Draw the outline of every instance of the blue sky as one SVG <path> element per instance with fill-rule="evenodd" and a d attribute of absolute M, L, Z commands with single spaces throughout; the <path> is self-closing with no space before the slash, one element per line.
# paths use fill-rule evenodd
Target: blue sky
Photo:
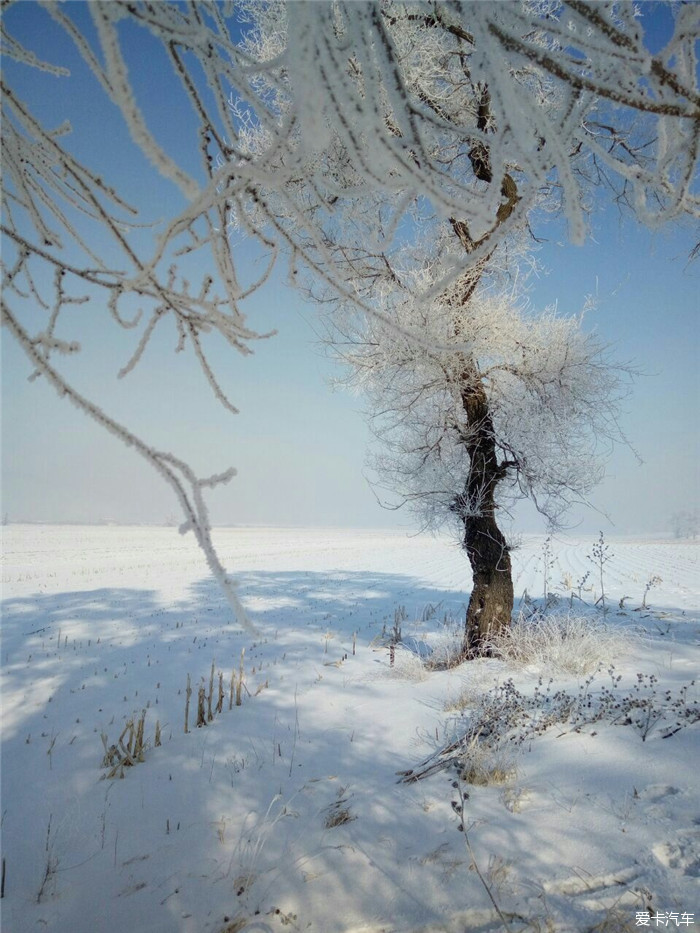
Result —
<path fill-rule="evenodd" d="M 64 335 L 80 335 L 85 351 L 64 370 L 111 413 L 160 448 L 173 451 L 205 475 L 235 465 L 240 475 L 209 498 L 213 523 L 243 523 L 414 527 L 409 515 L 381 510 L 365 478 L 363 466 L 369 436 L 361 412 L 362 400 L 329 388 L 327 380 L 335 371 L 316 344 L 313 310 L 279 276 L 249 302 L 249 325 L 261 332 L 277 327 L 278 336 L 255 345 L 255 356 L 244 358 L 214 340 L 209 347 L 212 364 L 241 413 L 233 417 L 215 402 L 191 353 L 174 355 L 175 331 L 159 332 L 140 367 L 123 381 L 115 377 L 133 348 L 133 334 L 119 332 L 101 309 L 77 310 Z M 571 522 L 582 530 L 648 534 L 668 528 L 672 513 L 698 504 L 700 446 L 697 410 L 700 399 L 698 301 L 700 266 L 686 262 L 694 241 L 690 228 L 648 233 L 610 208 L 592 218 L 592 238 L 582 249 L 568 245 L 558 224 L 537 231 L 548 236 L 539 253 L 546 271 L 532 285 L 531 300 L 539 308 L 556 301 L 563 312 L 576 313 L 589 293 L 597 296 L 598 306 L 585 323 L 613 345 L 616 356 L 646 373 L 637 380 L 621 418 L 622 427 L 644 461 L 642 466 L 625 446 L 614 451 L 607 477 L 592 500 L 613 522 L 594 511 L 572 512 Z M 28 383 L 29 369 L 11 336 L 2 334 L 2 511 L 12 520 L 162 522 L 179 516 L 173 494 L 140 458 L 94 426 L 40 381 Z M 68 41 L 34 2 L 24 2 L 6 13 L 7 27 L 48 60 L 71 63 L 72 78 L 57 79 L 5 61 L 4 69 L 40 117 L 52 125 L 68 117 L 74 126 L 75 151 L 127 190 L 131 198 L 153 218 L 170 213 L 181 197 L 171 184 L 157 179 L 126 135 L 111 104 L 97 97 L 87 69 L 76 60 Z M 173 154 L 186 159 L 193 124 L 171 96 L 167 68 L 136 30 L 131 51 L 135 83 L 157 137 Z M 516 530 L 527 531 L 542 527 L 530 508 L 516 513 Z M 88 23 L 83 4 L 70 5 L 82 22 Z"/>

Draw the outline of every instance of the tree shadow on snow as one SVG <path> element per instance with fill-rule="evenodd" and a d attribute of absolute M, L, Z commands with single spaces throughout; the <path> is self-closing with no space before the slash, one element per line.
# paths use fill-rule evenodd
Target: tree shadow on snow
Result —
<path fill-rule="evenodd" d="M 396 808 L 396 770 L 407 763 L 370 715 L 374 703 L 392 703 L 392 680 L 352 678 L 361 666 L 389 671 L 388 656 L 370 653 L 372 639 L 396 622 L 395 609 L 404 605 L 400 623 L 424 631 L 443 624 L 445 614 L 463 615 L 463 597 L 402 575 L 365 573 L 258 572 L 241 575 L 240 593 L 261 635 L 253 638 L 236 624 L 218 587 L 208 579 L 193 584 L 190 599 L 164 606 L 165 592 L 121 588 L 34 595 L 3 602 L 3 794 L 7 808 L 3 834 L 9 864 L 30 866 L 20 881 L 15 875 L 5 903 L 10 917 L 30 914 L 31 926 L 49 917 L 55 930 L 98 928 L 85 892 L 98 889 L 116 922 L 135 929 L 170 930 L 182 912 L 197 911 L 203 891 L 227 913 L 265 909 L 283 898 L 309 917 L 334 895 L 336 912 L 370 913 L 377 900 L 407 899 L 424 919 L 431 918 L 392 867 L 413 852 L 422 857 L 424 845 Z M 127 771 L 124 781 L 101 782 L 102 732 L 114 743 L 128 718 L 148 709 L 146 761 Z M 205 728 L 194 728 L 198 686 L 208 688 L 212 663 L 224 673 L 227 693 L 222 712 Z M 242 706 L 229 709 L 229 675 L 238 669 L 245 648 Z M 189 674 L 193 689 L 189 735 L 184 734 L 185 685 Z M 37 899 L 47 863 L 58 868 Z M 152 747 L 156 718 L 162 727 L 162 748 Z M 381 853 L 372 851 L 377 830 L 387 837 Z M 72 886 L 71 867 L 81 865 L 81 882 Z M 402 726 L 415 741 L 415 729 L 410 715 Z M 135 908 L 145 925 L 133 925 Z M 144 862 L 143 879 L 134 868 Z"/>
<path fill-rule="evenodd" d="M 463 902 L 483 903 L 451 809 L 448 774 L 413 785 L 396 785 L 396 771 L 413 765 L 429 750 L 428 729 L 445 718 L 441 707 L 433 707 L 432 682 L 396 682 L 386 650 L 373 651 L 378 637 L 396 623 L 417 639 L 463 623 L 467 594 L 431 587 L 421 580 L 400 574 L 284 571 L 240 574 L 240 594 L 261 634 L 255 638 L 237 626 L 219 589 L 209 578 L 192 584 L 189 598 L 166 606 L 167 592 L 118 588 L 7 599 L 3 605 L 3 796 L 6 808 L 2 837 L 9 865 L 27 864 L 23 889 L 15 879 L 3 904 L 29 928 L 51 917 L 55 931 L 100 928 L 85 892 L 100 891 L 100 910 L 108 904 L 112 925 L 155 931 L 180 929 L 184 915 L 208 920 L 199 929 L 224 930 L 224 917 L 294 909 L 300 924 L 314 917 L 317 929 L 342 930 L 344 917 L 369 918 L 384 903 L 394 922 L 428 923 L 440 917 L 450 885 L 462 892 Z M 115 741 L 127 718 L 147 708 L 147 757 L 120 781 L 102 782 L 100 731 Z M 477 844 L 526 860 L 539 824 L 518 828 L 511 819 L 474 838 Z M 213 662 L 227 690 L 222 712 L 206 728 L 194 728 L 197 690 L 208 687 Z M 473 795 L 470 814 L 488 817 L 501 790 L 488 788 Z M 541 846 L 552 861 L 565 861 L 567 836 L 548 836 L 543 825 Z M 245 648 L 242 706 L 229 709 L 230 674 L 237 671 Z M 36 903 L 50 842 L 57 867 L 55 882 Z M 608 777 L 626 777 L 629 766 L 618 756 L 605 756 Z M 193 687 L 189 734 L 183 734 L 187 675 Z M 152 747 L 156 717 L 163 728 L 162 748 Z M 71 885 L 71 866 L 80 866 L 80 884 Z"/>
<path fill-rule="evenodd" d="M 225 675 L 227 684 L 245 648 L 245 669 L 250 693 L 273 677 L 261 675 L 271 664 L 292 663 L 300 679 L 316 676 L 314 669 L 351 652 L 353 643 L 366 646 L 384 630 L 391 630 L 397 618 L 406 632 L 430 630 L 450 619 L 463 619 L 464 599 L 459 592 L 435 589 L 404 575 L 368 573 L 258 572 L 240 575 L 240 594 L 260 635 L 256 637 L 240 628 L 216 583 L 207 578 L 191 585 L 191 598 L 166 605 L 167 593 L 153 589 L 105 588 L 9 598 L 2 602 L 2 657 L 5 749 L 24 738 L 59 729 L 60 709 L 68 704 L 73 722 L 72 734 L 84 735 L 112 731 L 127 717 L 145 708 L 153 708 L 163 722 L 182 718 L 183 696 L 188 674 L 194 686 L 209 677 L 212 661 Z M 81 743 L 76 740 L 71 754 L 80 754 Z"/>

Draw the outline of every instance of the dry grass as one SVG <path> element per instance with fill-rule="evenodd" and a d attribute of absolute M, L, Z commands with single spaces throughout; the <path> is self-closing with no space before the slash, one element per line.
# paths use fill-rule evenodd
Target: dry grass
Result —
<path fill-rule="evenodd" d="M 431 670 L 449 670 L 459 665 L 463 660 L 464 624 L 462 620 L 450 619 L 446 624 L 440 636 L 431 642 L 432 653 L 426 660 L 426 667 Z"/>
<path fill-rule="evenodd" d="M 512 756 L 503 748 L 480 740 L 478 736 L 474 736 L 469 742 L 468 746 L 460 757 L 459 767 L 460 777 L 465 783 L 477 786 L 490 786 L 507 784 L 515 778 L 516 771 Z"/>
<path fill-rule="evenodd" d="M 334 805 L 332 809 L 327 813 L 324 823 L 325 829 L 330 829 L 351 822 L 357 818 L 353 815 L 352 815 L 349 809 L 341 806 Z"/>
<path fill-rule="evenodd" d="M 467 685 L 455 696 L 451 696 L 446 699 L 444 707 L 446 712 L 462 712 L 467 709 L 475 706 L 480 698 L 488 687 L 484 686 L 483 688 Z"/>
<path fill-rule="evenodd" d="M 340 788 L 338 795 L 338 799 L 327 808 L 324 823 L 325 829 L 331 829 L 346 824 L 355 820 L 356 816 L 351 813 L 349 803 L 349 797 L 345 796 L 347 788 Z"/>
<path fill-rule="evenodd" d="M 425 665 L 419 656 L 398 646 L 395 651 L 393 666 L 382 669 L 381 676 L 389 676 L 401 680 L 407 680 L 413 682 L 420 682 L 426 680 L 428 676 Z"/>
<path fill-rule="evenodd" d="M 509 629 L 494 635 L 490 641 L 489 647 L 494 655 L 517 667 L 533 667 L 550 673 L 585 674 L 597 669 L 601 664 L 612 661 L 621 651 L 631 636 L 621 633 L 595 616 L 570 613 L 552 614 L 528 620 L 521 617 Z"/>

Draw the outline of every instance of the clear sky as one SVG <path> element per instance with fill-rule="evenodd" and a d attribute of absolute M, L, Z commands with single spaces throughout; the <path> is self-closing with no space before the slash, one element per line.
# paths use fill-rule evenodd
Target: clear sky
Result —
<path fill-rule="evenodd" d="M 171 450 L 206 475 L 234 465 L 240 474 L 209 497 L 212 522 L 350 526 L 413 527 L 410 516 L 380 508 L 362 469 L 369 437 L 361 411 L 362 400 L 328 388 L 334 369 L 317 345 L 313 309 L 278 276 L 248 304 L 250 326 L 262 332 L 277 327 L 278 335 L 255 346 L 255 356 L 243 358 L 214 340 L 209 347 L 212 364 L 241 413 L 235 417 L 222 409 L 213 397 L 190 352 L 174 355 L 175 329 L 159 332 L 139 368 L 122 381 L 115 376 L 134 348 L 134 333 L 120 332 L 100 308 L 77 308 L 63 335 L 83 340 L 84 352 L 64 370 L 111 414 L 161 449 Z M 695 234 L 690 228 L 649 233 L 610 209 L 592 219 L 592 238 L 583 249 L 569 245 L 556 224 L 547 229 L 539 258 L 547 270 L 532 285 L 531 300 L 536 307 L 557 302 L 563 312 L 576 313 L 589 293 L 598 296 L 598 307 L 586 320 L 621 358 L 642 371 L 621 417 L 622 428 L 644 462 L 623 446 L 613 452 L 606 478 L 592 500 L 611 520 L 592 510 L 572 513 L 571 524 L 590 532 L 651 533 L 668 529 L 672 513 L 698 505 L 700 448 L 698 427 L 700 330 L 698 320 L 700 264 L 687 265 Z M 10 335 L 2 334 L 2 511 L 11 521 L 92 522 L 99 520 L 160 523 L 181 518 L 173 494 L 151 468 L 38 381 L 28 382 L 29 367 Z M 67 40 L 35 2 L 24 2 L 6 13 L 7 27 L 48 60 L 69 63 L 74 76 L 61 80 L 6 61 L 3 67 L 41 118 L 56 126 L 68 117 L 74 126 L 75 152 L 121 185 L 153 217 L 169 213 L 180 195 L 148 169 L 121 127 L 113 108 L 97 95 L 86 68 L 77 62 Z M 188 116 L 172 109 L 162 64 L 135 33 L 131 65 L 135 84 L 160 141 L 187 160 Z M 529 531 L 543 527 L 527 507 L 516 514 L 516 530 Z"/>

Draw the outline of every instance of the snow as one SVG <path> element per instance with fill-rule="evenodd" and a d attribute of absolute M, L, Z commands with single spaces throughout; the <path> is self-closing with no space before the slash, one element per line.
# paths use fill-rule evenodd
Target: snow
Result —
<path fill-rule="evenodd" d="M 191 535 L 180 538 L 172 528 L 13 525 L 3 528 L 2 743 L 3 928 L 14 933 L 40 929 L 76 933 L 121 929 L 142 933 L 304 930 L 337 933 L 502 930 L 480 873 L 511 930 L 634 930 L 638 911 L 673 912 L 666 928 L 700 924 L 700 806 L 697 722 L 664 739 L 666 721 L 654 726 L 643 741 L 640 729 L 603 720 L 575 729 L 567 722 L 502 749 L 505 782 L 461 785 L 468 841 L 458 829 L 454 770 L 443 770 L 413 783 L 400 783 L 397 772 L 414 768 L 459 735 L 483 695 L 510 678 L 522 694 L 532 695 L 540 677 L 575 695 L 584 679 L 542 662 L 523 667 L 488 658 L 450 670 L 431 669 L 430 660 L 453 646 L 469 589 L 468 564 L 447 540 L 378 531 L 258 528 L 215 529 L 213 536 L 223 565 L 237 567 L 240 597 L 261 635 L 255 639 L 236 624 Z M 599 593 L 584 589 L 572 608 L 616 630 L 615 657 L 602 656 L 590 688 L 594 694 L 620 676 L 619 692 L 630 691 L 639 674 L 652 675 L 674 695 L 697 675 L 700 626 L 698 548 L 692 541 L 610 539 L 612 558 L 604 568 L 608 614 L 592 608 Z M 596 572 L 588 558 L 595 538 L 555 538 L 547 589 L 559 595 L 563 609 L 586 571 Z M 114 744 L 127 719 L 147 708 L 145 761 L 125 770 L 124 779 L 104 780 L 102 733 Z M 513 554 L 516 592 L 537 601 L 543 592 L 543 537 L 527 537 Z M 194 727 L 198 685 L 208 686 L 213 660 L 227 691 L 222 710 L 205 728 Z M 229 709 L 230 672 L 238 670 L 244 648 L 245 684 L 241 705 Z M 391 666 L 388 642 L 395 623 L 405 637 Z M 187 675 L 193 685 L 188 734 L 183 733 Z M 655 574 L 663 580 L 647 592 L 648 609 L 640 609 L 646 584 Z M 153 747 L 156 719 L 162 728 L 162 746 Z M 689 687 L 688 704 L 698 701 L 697 687 Z"/>

